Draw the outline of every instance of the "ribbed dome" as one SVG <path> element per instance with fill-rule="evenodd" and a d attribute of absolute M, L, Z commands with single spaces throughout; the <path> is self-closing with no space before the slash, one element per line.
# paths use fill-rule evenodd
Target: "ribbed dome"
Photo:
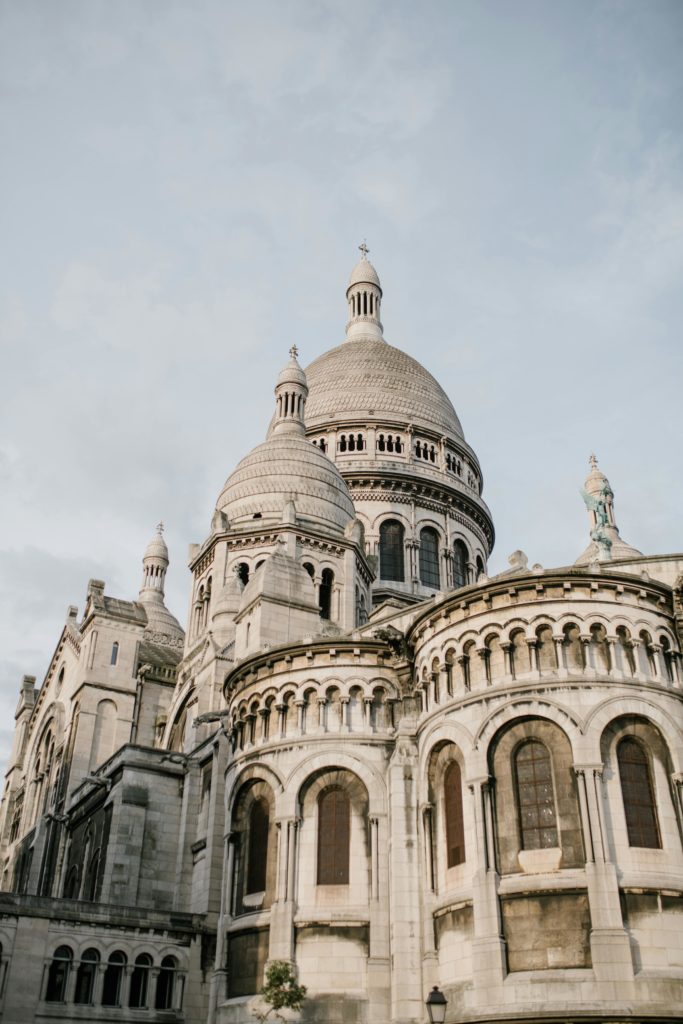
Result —
<path fill-rule="evenodd" d="M 169 557 L 168 548 L 159 527 L 158 527 L 157 532 L 146 548 L 143 559 L 152 558 L 165 559 L 168 563 Z"/>
<path fill-rule="evenodd" d="M 256 517 L 269 524 L 281 522 L 285 506 L 290 501 L 294 501 L 298 520 L 335 532 L 341 532 L 355 516 L 355 510 L 346 485 L 333 463 L 315 446 L 304 437 L 274 434 L 241 461 L 226 482 L 217 502 L 217 509 L 226 513 L 231 525 L 245 525 Z"/>
<path fill-rule="evenodd" d="M 433 376 L 412 357 L 382 340 L 349 340 L 319 357 L 306 370 L 309 392 L 306 408 L 306 423 L 309 428 L 341 420 L 370 415 L 421 425 L 464 440 L 463 430 L 450 400 Z"/>
<path fill-rule="evenodd" d="M 381 288 L 379 277 L 373 265 L 367 259 L 363 258 L 357 263 L 352 272 L 349 281 L 349 288 L 358 283 L 371 283 Z"/>

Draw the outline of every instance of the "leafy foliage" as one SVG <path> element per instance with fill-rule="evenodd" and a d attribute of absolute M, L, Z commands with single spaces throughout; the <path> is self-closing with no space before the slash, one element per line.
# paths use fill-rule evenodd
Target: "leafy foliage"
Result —
<path fill-rule="evenodd" d="M 266 970 L 265 984 L 260 994 L 265 1003 L 270 1004 L 269 1008 L 264 1012 L 254 1011 L 259 1021 L 265 1021 L 272 1011 L 281 1019 L 285 1019 L 278 1011 L 284 1008 L 299 1011 L 306 997 L 306 987 L 297 983 L 293 966 L 289 962 L 276 960 L 271 962 Z"/>

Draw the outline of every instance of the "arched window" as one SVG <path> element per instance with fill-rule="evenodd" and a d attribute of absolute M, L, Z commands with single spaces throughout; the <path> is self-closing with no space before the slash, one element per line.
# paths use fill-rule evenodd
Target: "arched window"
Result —
<path fill-rule="evenodd" d="M 339 452 L 344 452 L 347 450 L 347 446 L 346 435 L 342 434 L 339 439 L 338 448 Z"/>
<path fill-rule="evenodd" d="M 462 797 L 462 783 L 460 766 L 456 761 L 452 761 L 448 766 L 444 775 L 444 795 L 446 846 L 446 860 L 447 868 L 451 868 L 465 862 L 465 846 Z"/>
<path fill-rule="evenodd" d="M 249 815 L 248 857 L 247 868 L 246 895 L 265 892 L 266 888 L 267 854 L 269 830 L 269 815 L 267 801 L 260 799 L 254 802 Z"/>
<path fill-rule="evenodd" d="M 77 899 L 79 894 L 80 882 L 80 874 L 78 865 L 73 865 L 69 870 L 66 877 L 64 885 L 64 898 L 71 899 Z"/>
<path fill-rule="evenodd" d="M 515 757 L 515 778 L 517 794 L 522 850 L 530 850 L 557 847 L 558 841 L 555 801 L 550 754 L 544 745 L 536 740 L 528 740 L 518 747 Z"/>
<path fill-rule="evenodd" d="M 303 567 L 306 571 L 312 580 L 314 578 L 315 572 L 314 566 L 310 563 L 306 562 L 303 563 Z"/>
<path fill-rule="evenodd" d="M 453 563 L 453 585 L 455 589 L 467 585 L 467 578 L 469 554 L 465 544 L 462 540 L 458 539 L 454 542 Z"/>
<path fill-rule="evenodd" d="M 155 1009 L 173 1009 L 173 1003 L 175 984 L 175 977 L 177 964 L 175 958 L 169 955 L 162 959 L 157 981 L 155 1004 Z"/>
<path fill-rule="evenodd" d="M 478 555 L 476 559 L 476 567 L 477 581 L 479 576 L 485 572 L 485 568 L 484 563 L 482 558 Z"/>
<path fill-rule="evenodd" d="M 95 901 L 97 893 L 97 889 L 99 878 L 100 856 L 100 849 L 97 849 L 93 855 L 90 861 L 86 878 L 85 886 L 84 899 L 91 901 Z"/>
<path fill-rule="evenodd" d="M 102 1001 L 102 1006 L 119 1006 L 121 1000 L 124 972 L 127 961 L 126 955 L 121 951 L 115 951 L 109 957 L 103 980 Z"/>
<path fill-rule="evenodd" d="M 439 588 L 440 584 L 439 559 L 439 544 L 438 535 L 434 529 L 427 527 L 420 532 L 419 559 L 420 582 L 425 586 Z"/>
<path fill-rule="evenodd" d="M 401 523 L 395 520 L 387 520 L 380 524 L 379 537 L 380 575 L 382 580 L 404 582 L 404 529 Z"/>
<path fill-rule="evenodd" d="M 645 750 L 633 737 L 626 737 L 618 744 L 617 755 L 629 844 L 634 847 L 661 848 L 661 844 L 649 763 Z"/>
<path fill-rule="evenodd" d="M 317 885 L 349 885 L 350 822 L 350 801 L 347 792 L 339 787 L 332 787 L 322 793 L 318 801 L 318 839 L 317 862 Z"/>
<path fill-rule="evenodd" d="M 61 945 L 56 949 L 48 971 L 45 1001 L 50 1002 L 65 1002 L 67 982 L 73 959 L 73 953 L 69 946 Z"/>
<path fill-rule="evenodd" d="M 319 599 L 320 617 L 327 620 L 331 619 L 332 596 L 334 580 L 334 574 L 331 569 L 327 568 L 322 571 L 319 592 Z"/>
<path fill-rule="evenodd" d="M 112 646 L 110 662 L 111 665 L 114 666 L 117 664 L 119 648 L 119 642 L 114 642 Z"/>
<path fill-rule="evenodd" d="M 129 1006 L 132 1008 L 146 1008 L 148 1005 L 148 995 L 150 971 L 153 962 L 152 958 L 149 954 L 143 953 L 136 957 L 135 964 L 131 976 L 130 987 Z"/>
<path fill-rule="evenodd" d="M 75 1004 L 87 1005 L 92 1004 L 93 1000 L 95 982 L 100 956 L 97 950 L 93 948 L 89 948 L 82 954 L 80 963 L 77 972 L 74 999 Z"/>
<path fill-rule="evenodd" d="M 385 443 L 385 439 L 384 434 L 380 433 L 377 440 L 377 450 L 382 452 L 385 451 L 386 446 Z"/>
<path fill-rule="evenodd" d="M 248 582 L 250 573 L 249 570 L 249 565 L 245 562 L 243 562 L 238 565 L 237 570 L 237 574 L 240 580 L 245 587 Z"/>

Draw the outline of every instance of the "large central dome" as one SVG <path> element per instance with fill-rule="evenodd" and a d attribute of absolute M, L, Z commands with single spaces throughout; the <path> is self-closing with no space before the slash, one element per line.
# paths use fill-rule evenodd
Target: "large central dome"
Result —
<path fill-rule="evenodd" d="M 420 425 L 464 441 L 462 426 L 450 400 L 435 378 L 416 360 L 383 340 L 371 338 L 345 342 L 316 359 L 306 370 L 310 396 L 306 408 L 306 422 L 309 429 L 328 423 L 377 416 Z"/>

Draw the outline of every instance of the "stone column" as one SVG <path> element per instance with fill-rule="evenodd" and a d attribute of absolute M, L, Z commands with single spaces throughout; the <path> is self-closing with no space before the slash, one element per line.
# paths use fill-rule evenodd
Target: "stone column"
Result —
<path fill-rule="evenodd" d="M 529 661 L 530 659 L 531 672 L 536 678 L 540 678 L 540 668 L 538 652 L 538 643 L 536 638 L 526 638 L 526 642 L 529 652 Z"/>
<path fill-rule="evenodd" d="M 325 732 L 325 708 L 327 701 L 327 697 L 317 697 L 318 709 L 318 727 L 320 732 Z"/>
<path fill-rule="evenodd" d="M 675 799 L 675 810 L 681 832 L 683 832 L 683 773 L 672 773 L 671 777 Z"/>
<path fill-rule="evenodd" d="M 563 634 L 553 634 L 552 638 L 555 648 L 556 661 L 558 668 L 558 676 L 561 678 L 566 678 L 568 674 L 567 669 L 565 665 L 563 651 L 564 653 L 564 638 Z"/>
<path fill-rule="evenodd" d="M 294 703 L 297 709 L 297 721 L 299 734 L 304 736 L 305 730 L 305 716 L 306 702 L 303 698 L 299 698 L 294 701 Z"/>
<path fill-rule="evenodd" d="M 294 961 L 294 918 L 296 906 L 296 881 L 298 850 L 298 834 L 300 819 L 293 817 L 284 819 L 277 823 L 280 834 L 280 843 L 278 863 L 277 901 L 271 906 L 269 958 Z"/>
<path fill-rule="evenodd" d="M 610 859 L 603 804 L 602 764 L 574 765 L 579 793 L 579 801 L 587 859 L 586 875 L 592 927 L 590 940 L 593 969 L 597 980 L 628 986 L 623 990 L 623 997 L 627 999 L 633 980 L 633 965 L 629 938 L 622 919 L 617 873 Z"/>
<path fill-rule="evenodd" d="M 468 655 L 458 655 L 456 659 L 459 666 L 460 666 L 463 683 L 463 688 L 466 692 L 470 690 L 469 663 L 470 659 Z"/>
<path fill-rule="evenodd" d="M 506 682 L 511 682 L 514 676 L 513 667 L 513 644 L 509 641 L 501 641 L 501 648 L 503 652 L 505 671 L 505 678 Z"/>
<path fill-rule="evenodd" d="M 392 829 L 389 850 L 390 883 L 389 888 L 389 917 L 391 921 L 391 1020 L 398 1022 L 415 1022 L 424 1020 L 424 1002 L 421 965 L 422 951 L 421 935 L 420 862 L 418 843 L 417 773 L 418 765 L 418 751 L 414 732 L 418 722 L 408 706 L 406 713 L 399 724 L 397 740 L 387 773 Z"/>
<path fill-rule="evenodd" d="M 503 936 L 498 895 L 498 877 L 495 867 L 495 845 L 491 783 L 489 777 L 485 776 L 467 782 L 473 803 L 476 844 L 476 869 L 473 879 L 473 904 L 474 936 L 472 945 L 473 959 L 474 1003 L 480 1006 L 503 1001 L 502 986 L 506 971 L 505 941 Z"/>
<path fill-rule="evenodd" d="M 341 722 L 341 731 L 344 733 L 350 733 L 349 712 L 349 703 L 350 699 L 347 695 L 340 698 L 341 712 L 340 711 Z"/>
<path fill-rule="evenodd" d="M 617 665 L 616 650 L 618 640 L 616 636 L 606 636 L 605 639 L 608 647 L 609 669 L 609 673 L 613 678 L 618 679 L 623 677 L 623 674 Z"/>

